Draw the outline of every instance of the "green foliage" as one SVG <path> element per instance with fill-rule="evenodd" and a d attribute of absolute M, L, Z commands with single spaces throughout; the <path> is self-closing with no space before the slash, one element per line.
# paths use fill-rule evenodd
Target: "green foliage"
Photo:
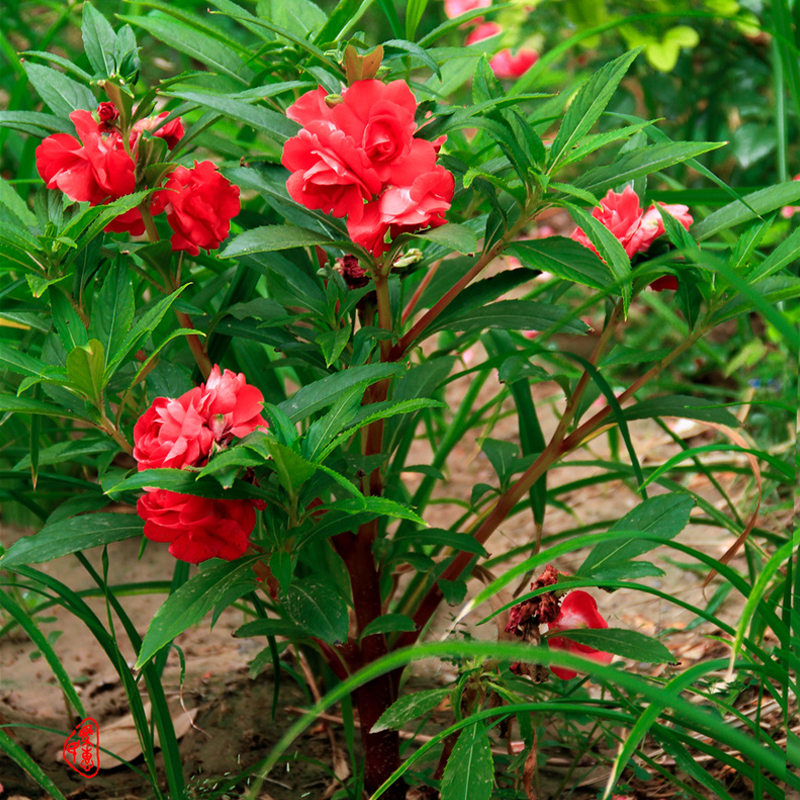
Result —
<path fill-rule="evenodd" d="M 1 552 L 0 568 L 11 576 L 0 594 L 0 636 L 18 626 L 35 644 L 76 713 L 86 713 L 57 651 L 41 628 L 41 612 L 58 603 L 82 621 L 112 662 L 128 696 L 154 797 L 186 797 L 183 767 L 160 677 L 173 638 L 234 604 L 248 613 L 236 636 L 268 637 L 250 672 L 273 666 L 276 712 L 289 641 L 325 680 L 325 698 L 289 729 L 254 773 L 249 796 L 317 714 L 349 695 L 389 743 L 379 777 L 367 747 L 339 793 L 380 797 L 402 778 L 440 790 L 443 800 L 530 795 L 534 772 L 555 748 L 575 756 L 557 797 L 574 792 L 573 768 L 585 753 L 602 761 L 609 794 L 632 776 L 660 775 L 683 797 L 734 795 L 695 759 L 698 753 L 743 775 L 758 797 L 797 787 L 791 697 L 797 668 L 797 538 L 788 531 L 796 468 L 786 438 L 795 421 L 800 239 L 795 214 L 799 84 L 796 12 L 786 0 L 749 13 L 735 1 L 651 5 L 613 1 L 494 5 L 448 20 L 440 2 L 256 2 L 199 2 L 42 6 L 24 0 L 9 5 L 0 37 L 0 212 L 0 502 L 5 520 L 39 528 Z M 352 240 L 348 221 L 298 203 L 288 191 L 282 148 L 303 126 L 286 114 L 298 97 L 321 85 L 334 112 L 348 84 L 359 78 L 406 82 L 416 97 L 415 137 L 439 148 L 437 164 L 454 176 L 455 192 L 440 226 L 388 223 L 389 253 L 377 256 Z M 258 504 L 249 550 L 237 560 L 178 567 L 143 641 L 104 572 L 100 576 L 82 552 L 144 533 L 138 515 L 110 513 L 109 500 L 130 505 L 151 488 L 202 498 Z M 528 632 L 533 643 L 506 641 L 510 608 L 580 588 L 633 592 L 649 602 L 669 604 L 732 644 L 728 681 L 718 682 L 727 658 L 684 667 L 666 629 L 651 638 L 622 626 L 561 630 L 558 637 L 638 663 L 670 664 L 668 672 L 641 675 L 629 664 L 604 665 L 546 646 L 547 631 Z M 157 397 L 179 397 L 207 379 L 212 364 L 240 374 L 263 395 L 266 430 L 216 439 L 214 450 L 189 469 L 133 470 L 134 426 Z M 110 100 L 118 107 L 121 150 L 136 154 L 135 192 L 91 205 L 44 186 L 36 151 L 43 137 L 76 133 L 68 114 Z M 151 204 L 172 170 L 210 159 L 240 191 L 241 210 L 216 248 L 175 252 L 174 219 Z M 30 565 L 76 556 L 130 641 L 142 681 L 125 663 L 118 639 L 75 591 Z M 632 186 L 661 236 L 629 256 L 622 231 L 603 225 L 596 212 L 606 193 Z M 614 498 L 631 488 L 645 499 L 618 519 L 581 520 L 572 500 L 591 486 Z M 454 684 L 420 692 L 407 691 L 398 671 L 413 660 L 448 658 L 457 672 Z M 402 761 L 392 733 L 446 708 L 447 725 Z M 674 566 L 718 580 L 712 600 L 695 606 L 664 580 Z M 739 696 L 754 689 L 778 702 L 783 720 L 770 734 L 740 709 Z M 718 560 L 690 543 L 700 524 L 726 531 L 743 551 Z M 47 773 L 2 729 L 2 749 L 48 793 L 62 797 Z M 518 79 L 499 74 L 497 55 L 537 47 L 538 61 Z M 509 599 L 518 579 L 526 586 L 548 563 L 562 571 L 557 582 Z M 492 755 L 514 720 L 526 749 L 517 759 Z M 182 121 L 186 135 L 172 148 L 159 135 L 160 112 Z M 441 643 L 424 643 L 437 607 L 455 621 Z M 499 23 L 500 34 L 466 46 L 467 30 L 482 18 Z M 451 474 L 473 457 L 483 473 L 461 491 Z M 142 211 L 146 238 L 105 229 Z M 640 445 L 639 430 L 662 432 L 669 452 Z M 581 678 L 564 685 L 547 673 L 550 664 L 580 671 Z M 721 609 L 731 596 L 740 602 L 739 623 L 731 627 Z M 338 181 L 365 165 L 325 162 Z M 167 790 L 156 767 L 154 729 L 163 750 Z M 661 202 L 689 207 L 689 229 Z M 598 254 L 569 237 L 578 224 Z M 648 287 L 667 276 L 678 283 L 660 294 Z M 146 721 L 141 683 L 153 704 L 153 726 Z M 535 684 L 510 665 L 524 665 L 544 680 Z M 686 439 L 674 418 L 700 424 Z M 669 769 L 651 755 L 655 746 L 671 758 Z M 232 794 L 244 788 L 238 777 L 219 790 Z M 342 708 L 352 741 L 353 710 Z M 129 139 L 134 122 L 149 129 Z"/>

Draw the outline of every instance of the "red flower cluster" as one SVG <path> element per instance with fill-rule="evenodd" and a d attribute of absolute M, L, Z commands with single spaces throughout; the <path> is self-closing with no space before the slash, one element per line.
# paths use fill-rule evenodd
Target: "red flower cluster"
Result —
<path fill-rule="evenodd" d="M 548 624 L 548 632 L 555 632 L 589 628 L 594 629 L 607 629 L 608 624 L 598 611 L 596 602 L 592 596 L 585 591 L 573 590 L 563 599 L 559 613 L 556 619 Z M 613 655 L 562 637 L 548 637 L 547 642 L 551 649 L 558 649 L 589 658 L 602 664 L 609 664 L 613 659 Z M 576 671 L 551 665 L 550 670 L 558 677 L 564 680 L 569 680 L 577 675 Z"/>
<path fill-rule="evenodd" d="M 140 469 L 202 467 L 215 451 L 226 446 L 233 438 L 240 438 L 268 425 L 261 414 L 264 398 L 260 391 L 247 383 L 244 375 L 227 370 L 223 372 L 215 364 L 206 382 L 175 399 L 158 397 L 134 426 L 134 455 Z M 137 513 L 145 521 L 144 532 L 146 537 L 154 541 L 170 543 L 169 552 L 176 558 L 192 563 L 199 563 L 210 558 L 234 559 L 243 556 L 256 521 L 255 502 L 248 500 L 207 499 L 160 489 L 148 489 L 137 503 Z"/>
<path fill-rule="evenodd" d="M 284 146 L 282 164 L 292 173 L 287 182 L 287 190 L 294 200 L 308 208 L 346 218 L 351 239 L 377 256 L 390 249 L 386 240 L 402 233 L 445 224 L 444 212 L 450 207 L 454 191 L 454 177 L 436 162 L 438 146 L 415 136 L 417 103 L 406 83 L 400 80 L 385 84 L 377 80 L 357 80 L 339 96 L 329 96 L 322 87 L 304 94 L 287 111 L 287 116 L 304 126 L 298 135 L 289 139 Z"/>
<path fill-rule="evenodd" d="M 501 50 L 490 59 L 489 64 L 496 77 L 500 79 L 514 79 L 519 77 L 529 70 L 538 60 L 539 54 L 533 48 L 521 47 L 514 54 L 508 47 Z M 500 34 L 502 30 L 500 26 L 493 22 L 489 22 L 478 25 L 467 37 L 466 42 L 467 46 Z"/>
<path fill-rule="evenodd" d="M 137 188 L 135 171 L 144 132 L 149 131 L 166 142 L 168 149 L 173 149 L 184 135 L 182 120 L 178 117 L 163 125 L 168 112 L 137 121 L 129 131 L 126 142 L 117 124 L 120 114 L 112 102 L 102 102 L 94 114 L 85 110 L 74 111 L 70 116 L 79 138 L 66 134 L 55 134 L 45 138 L 36 151 L 37 168 L 48 188 L 58 188 L 72 200 L 96 205 L 110 202 L 132 193 Z M 215 249 L 229 232 L 231 218 L 240 211 L 239 190 L 219 174 L 212 162 L 195 163 L 194 170 L 179 166 L 171 174 L 163 191 L 156 193 L 151 202 L 151 214 L 167 211 L 167 219 L 174 232 L 171 241 L 173 250 L 185 250 L 196 256 L 201 247 L 207 250 Z M 145 226 L 139 209 L 132 209 L 117 217 L 104 229 L 108 232 L 127 232 L 137 236 L 145 232 Z"/>
<path fill-rule="evenodd" d="M 623 246 L 629 258 L 647 250 L 655 239 L 664 234 L 665 230 L 662 217 L 653 204 L 645 213 L 640 204 L 639 197 L 631 186 L 627 186 L 621 194 L 610 190 L 601 202 L 601 206 L 593 209 L 592 216 L 610 230 Z M 694 223 L 686 205 L 658 203 L 662 208 L 678 220 L 687 230 Z M 679 288 L 675 276 L 667 275 L 653 282 L 650 287 L 657 291 Z M 579 226 L 570 236 L 597 254 L 597 250 Z"/>

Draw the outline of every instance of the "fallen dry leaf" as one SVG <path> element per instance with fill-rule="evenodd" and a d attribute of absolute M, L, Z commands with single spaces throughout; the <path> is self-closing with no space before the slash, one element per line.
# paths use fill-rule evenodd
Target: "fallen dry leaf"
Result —
<path fill-rule="evenodd" d="M 143 753 L 132 715 L 130 713 L 109 724 L 99 724 L 101 752 L 99 770 L 110 770 L 132 761 Z M 190 729 L 199 709 L 184 711 L 178 700 L 169 704 L 169 709 L 177 739 L 182 738 Z M 144 706 L 145 715 L 149 723 L 151 712 L 151 705 L 148 701 Z M 63 754 L 60 750 L 55 760 L 64 762 Z M 160 748 L 157 730 L 155 736 L 155 747 Z M 115 754 L 117 758 L 109 754 L 106 750 Z"/>

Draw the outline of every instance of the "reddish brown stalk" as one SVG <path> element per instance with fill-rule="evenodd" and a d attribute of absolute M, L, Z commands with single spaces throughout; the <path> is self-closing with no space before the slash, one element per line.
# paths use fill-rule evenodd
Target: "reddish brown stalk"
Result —
<path fill-rule="evenodd" d="M 423 278 L 403 312 L 401 321 L 404 325 L 413 312 L 416 305 L 423 293 L 430 283 L 437 270 L 442 261 L 442 258 L 431 267 Z"/>
<path fill-rule="evenodd" d="M 194 334 L 186 335 L 187 342 L 204 379 L 208 377 L 212 369 L 212 365 L 200 337 Z M 161 241 L 151 213 L 146 204 L 141 204 L 139 208 L 149 240 L 153 243 Z M 183 312 L 174 310 L 180 326 L 187 329 L 195 329 L 189 316 Z M 179 273 L 173 280 L 175 290 L 180 287 Z"/>

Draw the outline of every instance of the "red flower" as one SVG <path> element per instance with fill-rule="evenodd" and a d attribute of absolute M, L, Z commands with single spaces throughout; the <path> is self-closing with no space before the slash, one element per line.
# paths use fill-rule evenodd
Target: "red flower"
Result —
<path fill-rule="evenodd" d="M 104 228 L 104 232 L 126 232 L 138 237 L 145 232 L 145 226 L 140 212 L 136 207 L 118 216 Z"/>
<path fill-rule="evenodd" d="M 647 212 L 643 214 L 637 193 L 628 185 L 621 194 L 610 190 L 601 202 L 601 206 L 593 209 L 592 216 L 610 230 L 623 246 L 629 257 L 647 250 L 655 239 L 665 232 L 663 221 L 655 205 L 651 205 Z M 665 210 L 677 219 L 688 230 L 693 221 L 686 205 L 670 205 L 659 203 Z M 571 237 L 597 254 L 596 249 L 581 228 L 576 228 Z"/>
<path fill-rule="evenodd" d="M 208 418 L 205 412 L 203 388 L 198 386 L 176 399 L 158 397 L 134 426 L 134 443 L 133 456 L 137 460 L 139 471 L 155 468 L 182 468 L 186 466 L 197 466 L 206 461 L 211 453 L 215 438 L 208 424 Z"/>
<path fill-rule="evenodd" d="M 394 184 L 387 187 L 379 199 L 374 200 L 365 206 L 360 220 L 348 219 L 348 231 L 353 241 L 361 245 L 377 256 L 389 250 L 390 245 L 385 238 L 393 239 L 404 232 L 411 232 L 430 227 L 438 227 L 446 222 L 444 214 L 450 207 L 454 192 L 454 179 L 452 174 L 443 167 L 436 165 L 436 151 L 433 145 L 425 140 L 415 139 L 410 153 L 394 167 L 392 177 Z"/>
<path fill-rule="evenodd" d="M 381 190 L 381 182 L 365 150 L 342 131 L 327 121 L 310 121 L 300 132 L 285 143 L 281 163 L 292 172 L 287 182 L 287 190 L 294 200 L 307 208 L 333 214 L 338 217 L 349 216 L 357 222 L 363 212 L 363 203 Z"/>
<path fill-rule="evenodd" d="M 152 131 L 153 135 L 165 139 L 169 150 L 173 149 L 183 136 L 184 132 L 183 124 L 180 116 L 174 119 L 164 125 L 153 131 L 166 117 L 169 116 L 169 112 L 162 112 L 161 114 L 137 121 L 134 125 L 131 132 L 131 139 L 130 143 L 133 148 L 141 135 L 144 131 Z"/>
<path fill-rule="evenodd" d="M 163 190 L 153 197 L 152 208 L 154 215 L 166 210 L 168 222 L 174 232 L 171 238 L 172 249 L 176 251 L 185 250 L 194 256 L 198 256 L 200 247 L 208 251 L 218 248 L 221 241 L 227 237 L 230 229 L 230 219 L 240 211 L 239 189 L 224 178 L 210 161 L 196 162 L 193 169 L 179 166 L 171 173 Z"/>
<path fill-rule="evenodd" d="M 655 291 L 661 292 L 665 290 L 676 291 L 678 290 L 679 286 L 678 280 L 676 276 L 669 274 L 660 277 L 650 284 L 649 283 L 649 288 Z"/>
<path fill-rule="evenodd" d="M 445 13 L 448 18 L 455 18 L 476 9 L 489 7 L 491 4 L 491 0 L 444 0 L 444 7 Z"/>
<path fill-rule="evenodd" d="M 503 49 L 490 59 L 490 66 L 497 78 L 502 79 L 518 78 L 525 73 L 538 61 L 539 55 L 535 49 L 522 47 L 514 55 L 509 48 Z"/>
<path fill-rule="evenodd" d="M 105 101 L 107 102 L 101 102 L 98 107 L 96 112 L 99 119 L 102 123 L 106 123 L 106 128 L 109 128 L 108 123 L 116 121 L 119 117 L 119 112 L 113 103 L 114 102 Z"/>
<path fill-rule="evenodd" d="M 610 230 L 623 246 L 629 257 L 633 256 L 637 250 L 631 248 L 630 243 L 639 227 L 642 216 L 642 209 L 640 205 L 638 196 L 631 186 L 627 186 L 621 194 L 610 190 L 601 202 L 601 206 L 593 209 L 592 216 Z M 597 254 L 597 250 L 580 227 L 573 232 L 571 237 Z"/>
<path fill-rule="evenodd" d="M 665 229 L 662 217 L 655 205 L 652 205 L 642 217 L 639 227 L 632 237 L 630 244 L 633 253 L 646 251 L 654 240 L 665 233 Z M 664 210 L 675 218 L 688 230 L 694 220 L 688 212 L 688 207 L 684 205 L 658 203 Z"/>
<path fill-rule="evenodd" d="M 574 589 L 562 601 L 560 613 L 554 622 L 548 625 L 548 632 L 555 632 L 589 628 L 594 629 L 606 629 L 608 625 L 599 612 L 594 598 L 586 592 Z M 602 664 L 609 664 L 613 659 L 613 655 L 562 637 L 547 637 L 549 648 L 562 650 L 589 658 Z M 576 671 L 551 665 L 550 670 L 558 677 L 564 680 L 569 680 L 577 675 Z"/>
<path fill-rule="evenodd" d="M 515 56 L 509 48 L 503 49 L 490 59 L 490 66 L 496 77 L 500 79 L 518 78 L 534 65 L 540 56 L 534 49 L 522 47 L 518 50 Z M 467 37 L 465 42 L 467 46 L 497 35 L 502 32 L 502 28 L 494 22 L 488 22 L 477 26 Z"/>
<path fill-rule="evenodd" d="M 170 542 L 169 553 L 178 559 L 195 564 L 213 558 L 233 560 L 242 556 L 248 548 L 250 535 L 256 523 L 256 513 L 252 502 L 247 500 L 227 500 L 203 498 L 157 489 L 144 494 L 137 502 L 137 513 L 145 522 L 144 535 L 153 542 Z"/>
<path fill-rule="evenodd" d="M 246 382 L 244 374 L 225 369 L 222 374 L 216 364 L 204 385 L 200 387 L 203 394 L 203 409 L 216 442 L 223 443 L 234 437 L 241 438 L 260 428 L 267 428 L 267 421 L 260 415 L 263 408 L 264 398 L 260 390 Z"/>
<path fill-rule="evenodd" d="M 134 162 L 131 156 L 125 152 L 121 136 L 117 131 L 106 133 L 89 111 L 78 109 L 69 115 L 76 128 L 78 139 L 68 134 L 55 134 L 45 138 L 36 150 L 37 169 L 49 189 L 57 188 L 64 192 L 71 200 L 96 205 L 130 194 L 135 189 Z"/>

